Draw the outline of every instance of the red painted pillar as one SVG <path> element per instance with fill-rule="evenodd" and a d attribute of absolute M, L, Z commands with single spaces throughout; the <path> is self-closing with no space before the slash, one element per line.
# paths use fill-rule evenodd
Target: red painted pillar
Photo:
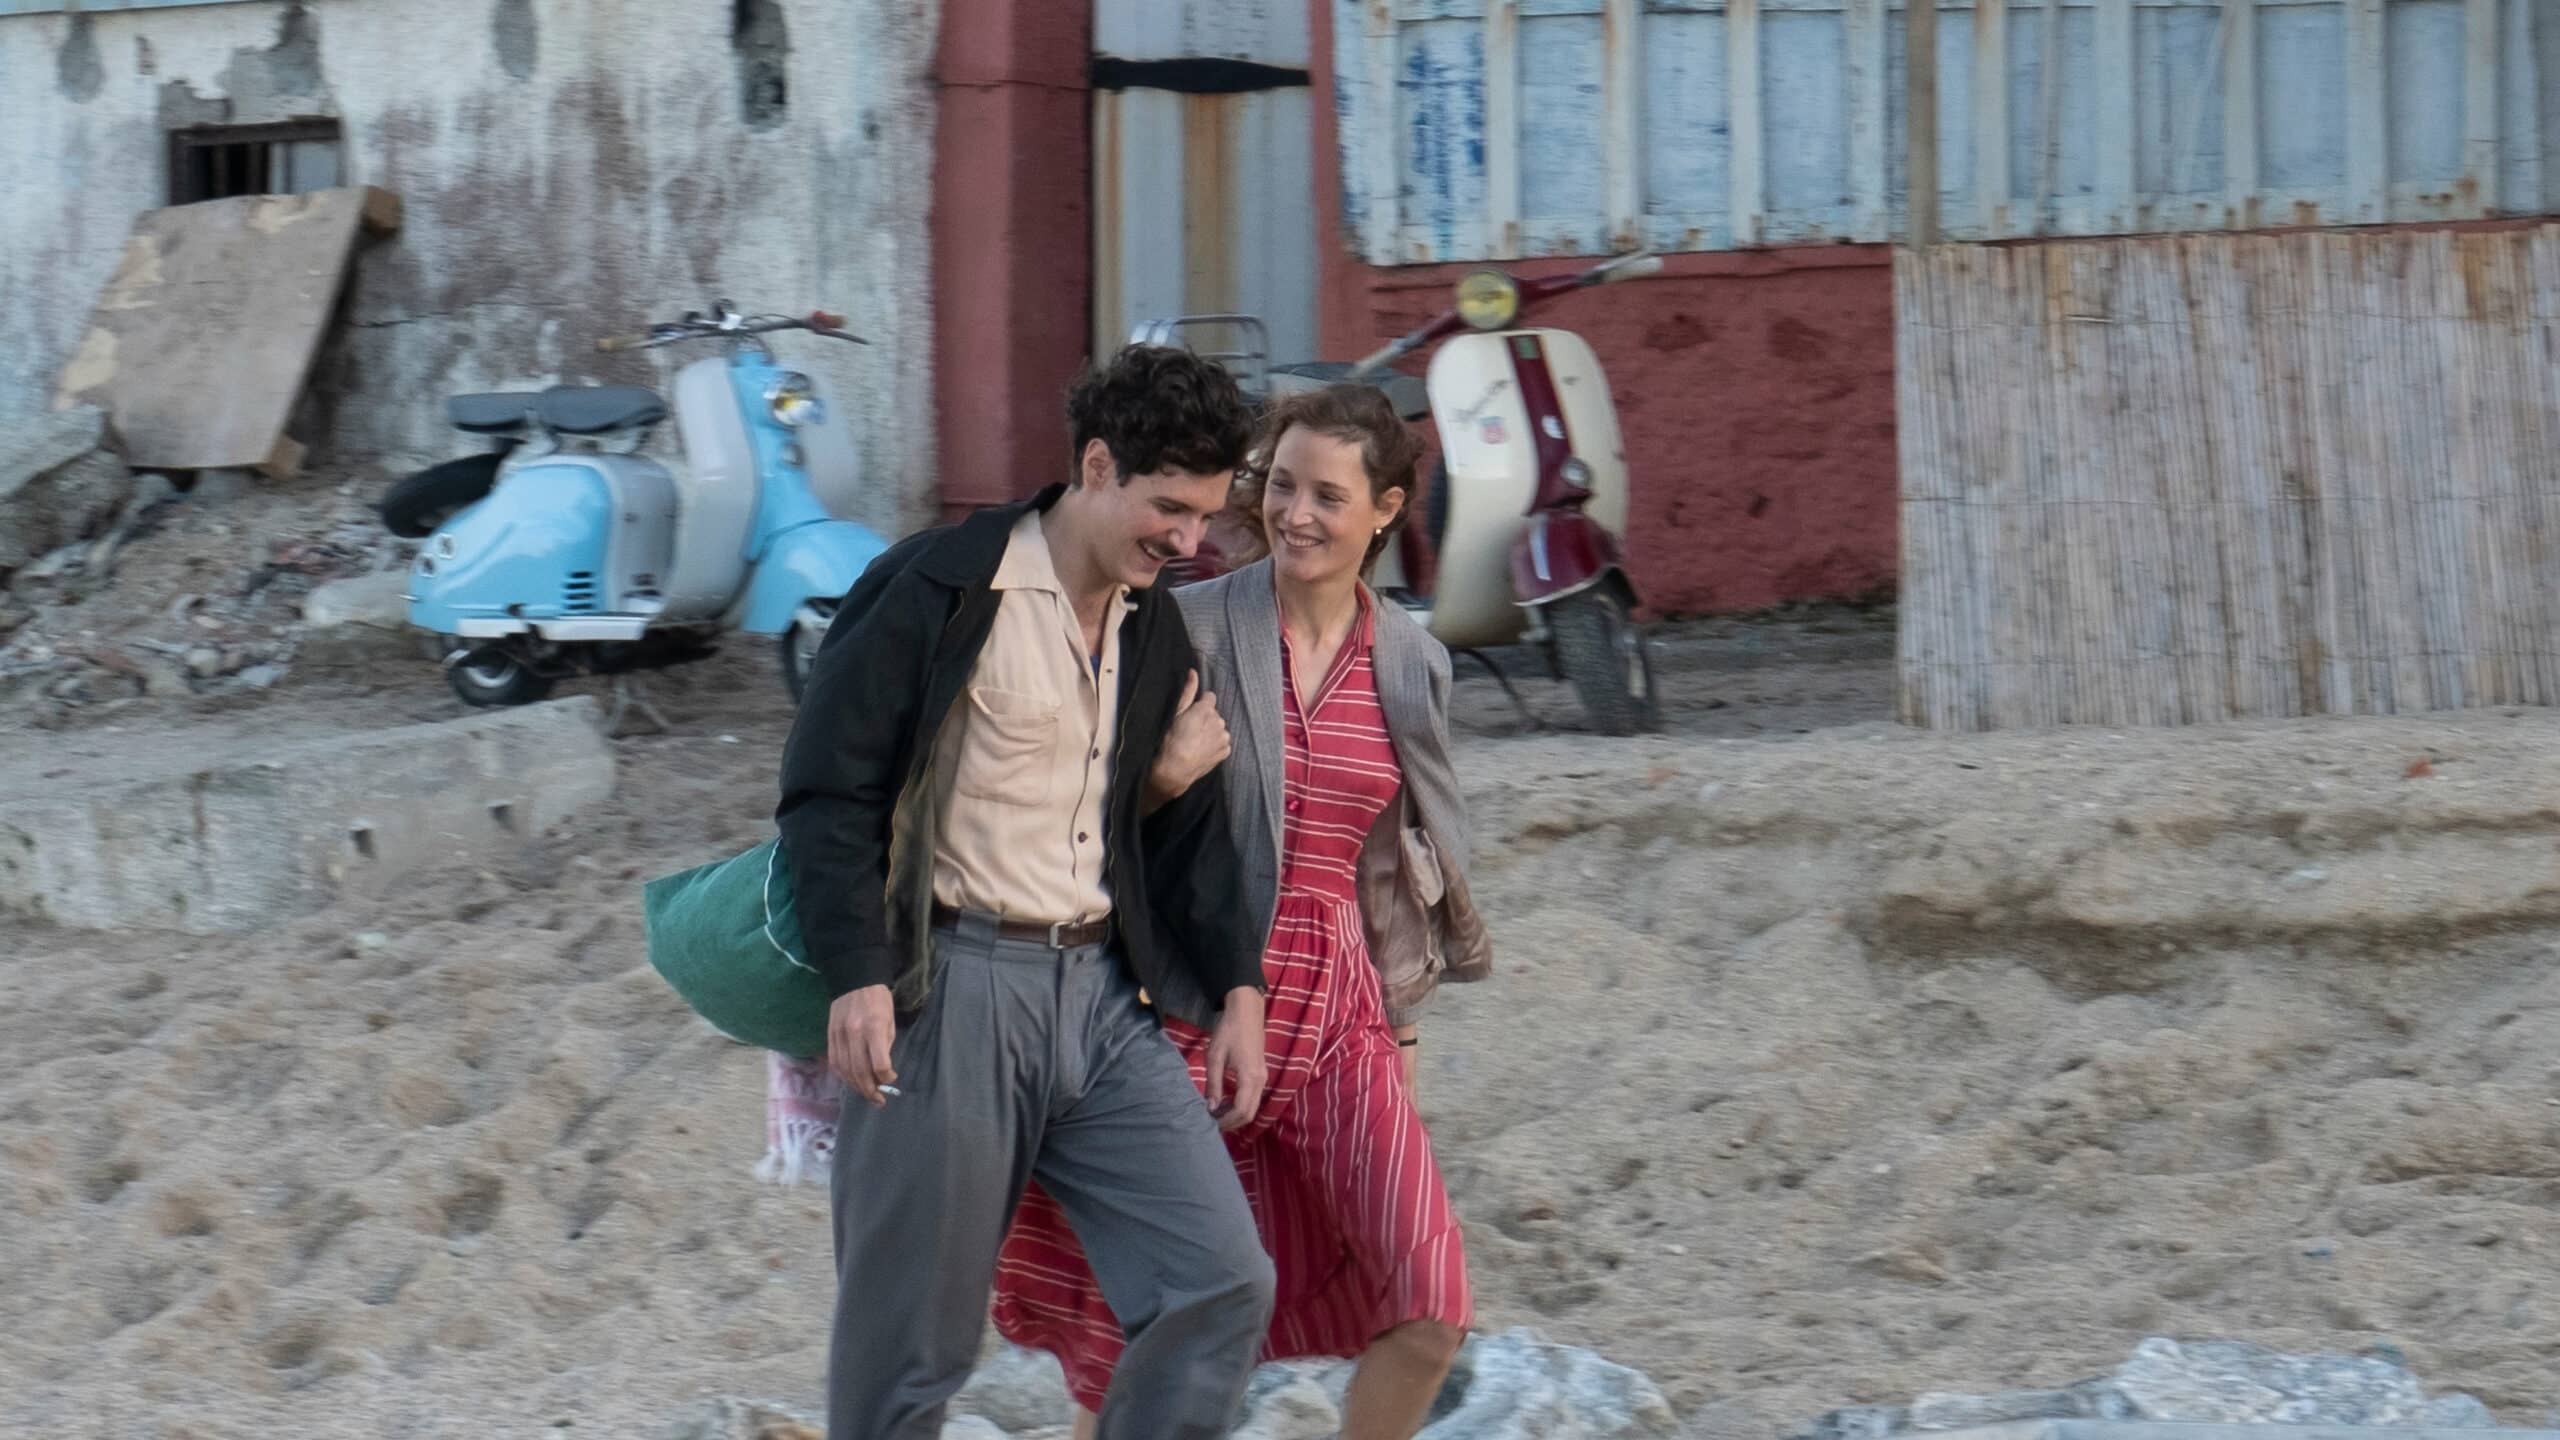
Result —
<path fill-rule="evenodd" d="M 946 517 L 1027 495 L 1069 469 L 1062 395 L 1087 354 L 1091 277 L 1089 82 L 1091 0 L 945 0 L 935 66 L 939 106 L 931 222 L 934 277 L 934 353 L 941 506 Z"/>

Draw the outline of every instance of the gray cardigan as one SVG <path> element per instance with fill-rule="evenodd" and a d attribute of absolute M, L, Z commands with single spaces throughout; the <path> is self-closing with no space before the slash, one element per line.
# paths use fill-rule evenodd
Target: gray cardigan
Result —
<path fill-rule="evenodd" d="M 1449 756 L 1447 706 L 1452 674 L 1449 653 L 1398 605 L 1373 598 L 1375 685 L 1404 781 L 1397 798 L 1381 816 L 1360 864 L 1363 918 L 1392 1024 L 1410 1024 L 1439 979 L 1477 980 L 1490 971 L 1490 946 L 1465 883 L 1470 841 L 1463 799 Z M 1268 559 L 1175 592 L 1202 669 L 1202 686 L 1216 698 L 1230 731 L 1232 753 L 1220 769 L 1242 869 L 1242 889 L 1253 934 L 1268 936 L 1277 906 L 1283 829 L 1283 676 L 1281 622 Z"/>

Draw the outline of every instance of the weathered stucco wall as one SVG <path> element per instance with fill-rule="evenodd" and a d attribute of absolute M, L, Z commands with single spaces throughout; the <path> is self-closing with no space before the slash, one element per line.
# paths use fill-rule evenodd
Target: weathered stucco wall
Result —
<path fill-rule="evenodd" d="M 594 341 L 726 296 L 753 310 L 837 309 L 872 347 L 785 336 L 777 351 L 824 374 L 850 413 L 862 453 L 870 523 L 901 529 L 931 515 L 935 469 L 929 216 L 935 109 L 930 75 L 939 7 L 900 0 L 662 0 L 641 8 L 600 0 L 280 0 L 0 21 L 0 291 L 10 316 L 0 354 L 0 416 L 43 408 L 136 214 L 167 202 L 166 130 L 175 125 L 336 116 L 344 129 L 343 178 L 396 191 L 407 205 L 402 233 L 363 255 L 340 340 L 322 358 L 313 413 L 326 454 L 412 463 L 457 452 L 440 404 L 454 390 L 581 380 L 658 381 L 704 345 L 626 357 L 597 354 Z"/>

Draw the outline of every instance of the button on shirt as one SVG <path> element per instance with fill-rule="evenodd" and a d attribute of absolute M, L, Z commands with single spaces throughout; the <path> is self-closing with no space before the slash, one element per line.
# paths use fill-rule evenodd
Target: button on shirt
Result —
<path fill-rule="evenodd" d="M 1134 603 L 1125 587 L 1115 590 L 1096 657 L 1055 572 L 1037 510 L 1016 525 L 992 583 L 1000 598 L 993 626 L 964 691 L 937 740 L 935 777 L 941 820 L 935 842 L 934 891 L 938 903 L 1035 923 L 1084 922 L 1107 916 L 1112 904 L 1105 872 L 1105 809 L 1116 734 L 1121 623 Z"/>

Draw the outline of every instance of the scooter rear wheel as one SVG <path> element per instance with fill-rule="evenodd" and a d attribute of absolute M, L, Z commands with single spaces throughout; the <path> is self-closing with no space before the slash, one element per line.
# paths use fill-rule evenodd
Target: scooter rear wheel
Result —
<path fill-rule="evenodd" d="M 467 704 L 481 708 L 499 708 L 533 703 L 547 697 L 555 683 L 554 678 L 536 671 L 515 656 L 493 646 L 484 646 L 470 652 L 446 667 L 447 682 L 457 696 Z"/>
<path fill-rule="evenodd" d="M 1622 736 L 1660 728 L 1660 702 L 1653 672 L 1650 643 L 1619 594 L 1603 585 L 1552 603 L 1548 617 L 1560 669 L 1577 693 L 1594 728 L 1607 735 Z"/>

